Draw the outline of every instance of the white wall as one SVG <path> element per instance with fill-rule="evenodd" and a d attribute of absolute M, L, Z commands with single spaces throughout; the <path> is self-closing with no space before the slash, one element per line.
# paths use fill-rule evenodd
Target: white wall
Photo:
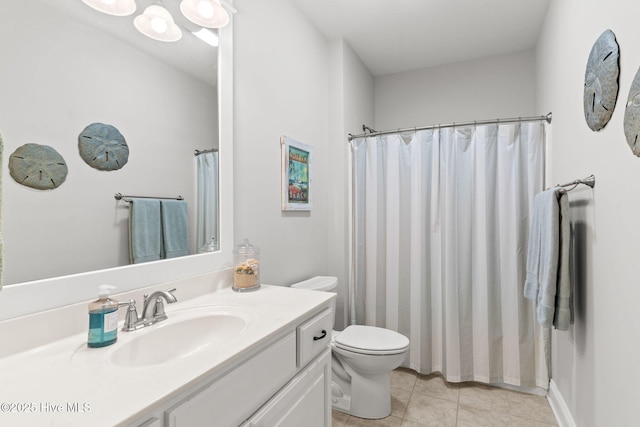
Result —
<path fill-rule="evenodd" d="M 549 167 L 551 182 L 565 182 L 594 173 L 597 181 L 594 191 L 584 188 L 570 192 L 576 251 L 576 281 L 575 286 L 576 318 L 574 326 L 567 332 L 557 332 L 554 337 L 552 377 L 578 426 L 618 426 L 637 425 L 640 417 L 640 389 L 636 386 L 639 378 L 640 330 L 638 271 L 637 255 L 640 251 L 640 228 L 636 227 L 640 207 L 640 192 L 634 188 L 640 180 L 640 159 L 633 156 L 626 142 L 623 130 L 623 116 L 630 85 L 640 64 L 640 28 L 637 24 L 640 5 L 626 0 L 613 0 L 605 3 L 593 0 L 565 0 L 551 2 L 537 49 L 538 112 L 553 111 L 552 138 Z M 585 123 L 582 104 L 585 67 L 592 45 L 605 29 L 613 30 L 620 45 L 621 59 L 620 90 L 615 111 L 609 124 L 600 132 L 592 132 Z"/>
<path fill-rule="evenodd" d="M 349 226 L 350 212 L 349 190 L 351 185 L 351 174 L 348 138 L 349 133 L 356 134 L 360 132 L 362 123 L 373 123 L 374 91 L 374 77 L 356 54 L 344 40 L 335 40 L 330 43 L 331 60 L 330 81 L 330 137 L 329 144 L 331 173 L 328 178 L 331 191 L 328 201 L 328 245 L 329 249 L 328 274 L 338 277 L 338 296 L 336 306 L 336 329 L 341 330 L 348 325 L 348 295 L 351 230 Z"/>
<path fill-rule="evenodd" d="M 234 19 L 234 97 L 235 101 L 234 178 L 235 240 L 239 243 L 245 237 L 261 248 L 261 279 L 263 283 L 284 285 L 316 275 L 326 275 L 328 267 L 328 194 L 330 190 L 328 179 L 331 173 L 329 146 L 329 44 L 308 22 L 296 6 L 288 0 L 244 0 L 236 2 L 237 13 Z M 286 135 L 314 147 L 314 181 L 311 195 L 313 206 L 311 212 L 281 212 L 281 162 L 280 135 Z"/>
<path fill-rule="evenodd" d="M 373 119 L 373 76 L 349 46 L 342 40 L 328 41 L 310 24 L 297 7 L 287 0 L 270 1 L 244 0 L 237 3 L 234 38 L 235 72 L 235 206 L 236 242 L 246 237 L 262 249 L 261 280 L 265 283 L 285 285 L 316 275 L 336 275 L 339 279 L 336 328 L 341 329 L 346 325 L 347 291 L 349 267 L 348 189 L 350 184 L 347 133 L 357 133 L 362 123 L 371 123 Z M 281 212 L 281 159 L 279 139 L 283 134 L 313 146 L 315 158 L 313 208 L 310 212 Z"/>
<path fill-rule="evenodd" d="M 541 113 L 535 110 L 535 55 L 533 50 L 515 53 L 378 77 L 375 81 L 375 123 L 367 124 L 377 130 L 382 130 L 456 122 L 536 115 Z"/>
<path fill-rule="evenodd" d="M 217 146 L 217 109 L 215 89 L 75 20 L 40 2 L 26 1 L 15 2 L 0 15 L 0 50 L 3 56 L 0 71 L 0 128 L 4 141 L 3 187 L 5 284 L 118 266 L 128 264 L 128 210 L 123 202 L 116 203 L 114 193 L 163 196 L 184 195 L 194 213 L 194 149 Z M 7 164 L 11 153 L 26 142 L 52 146 L 65 158 L 69 171 L 66 181 L 58 189 L 46 191 L 34 190 L 16 183 L 9 175 Z M 80 157 L 78 151 L 78 134 L 93 121 L 115 125 L 126 138 L 130 151 L 129 162 L 119 171 L 106 172 L 91 168 Z"/>

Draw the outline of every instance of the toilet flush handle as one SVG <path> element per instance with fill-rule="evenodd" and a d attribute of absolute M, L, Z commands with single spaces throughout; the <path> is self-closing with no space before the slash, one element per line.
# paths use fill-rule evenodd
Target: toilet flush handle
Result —
<path fill-rule="evenodd" d="M 326 337 L 327 335 L 327 331 L 323 329 L 321 332 L 321 335 L 317 337 L 314 336 L 313 339 L 315 341 L 320 340 Z"/>

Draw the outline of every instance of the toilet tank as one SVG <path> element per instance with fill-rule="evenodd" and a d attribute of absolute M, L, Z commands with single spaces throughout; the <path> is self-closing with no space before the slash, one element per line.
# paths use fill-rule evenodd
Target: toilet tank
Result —
<path fill-rule="evenodd" d="M 337 277 L 329 276 L 316 276 L 309 279 L 299 282 L 290 285 L 293 288 L 304 289 L 320 291 L 330 291 L 337 287 Z"/>

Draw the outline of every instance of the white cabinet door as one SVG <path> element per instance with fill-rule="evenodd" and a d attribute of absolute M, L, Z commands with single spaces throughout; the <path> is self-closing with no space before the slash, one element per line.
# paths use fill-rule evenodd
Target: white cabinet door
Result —
<path fill-rule="evenodd" d="M 331 408 L 330 399 L 331 377 L 331 350 L 327 348 L 263 407 L 242 426 L 253 427 L 329 427 L 331 423 Z"/>
<path fill-rule="evenodd" d="M 257 410 L 260 406 L 272 396 L 296 373 L 296 336 L 292 331 L 290 334 L 201 391 L 165 411 L 165 427 L 235 427 Z"/>

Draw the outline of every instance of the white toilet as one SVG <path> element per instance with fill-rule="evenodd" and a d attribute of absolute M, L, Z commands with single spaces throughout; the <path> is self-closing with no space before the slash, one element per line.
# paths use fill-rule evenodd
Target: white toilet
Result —
<path fill-rule="evenodd" d="M 391 412 L 390 372 L 401 365 L 409 349 L 409 340 L 403 335 L 387 329 L 370 326 L 352 325 L 341 331 L 333 331 L 331 344 L 332 352 L 332 401 L 334 409 L 362 418 L 376 419 L 387 417 Z M 294 288 L 321 291 L 329 291 L 337 287 L 337 277 L 317 276 L 310 279 L 290 285 Z"/>

